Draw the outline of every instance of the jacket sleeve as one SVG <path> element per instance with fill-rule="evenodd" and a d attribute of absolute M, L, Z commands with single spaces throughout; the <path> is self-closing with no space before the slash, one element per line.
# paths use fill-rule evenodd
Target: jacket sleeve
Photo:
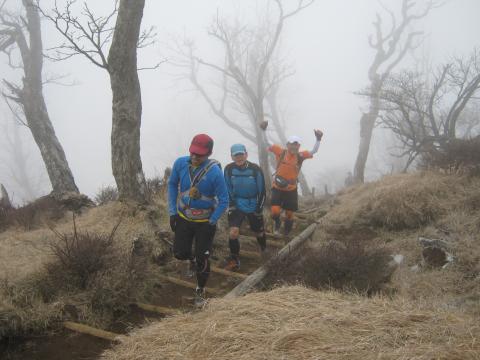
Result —
<path fill-rule="evenodd" d="M 256 183 L 257 185 L 258 196 L 257 203 L 257 207 L 256 211 L 257 213 L 262 211 L 263 209 L 266 197 L 265 184 L 265 179 L 264 174 L 261 168 L 259 167 L 258 167 Z"/>
<path fill-rule="evenodd" d="M 233 197 L 233 187 L 231 182 L 231 178 L 229 174 L 230 172 L 230 165 L 227 165 L 224 170 L 224 177 L 226 185 L 228 191 L 229 201 L 229 205 L 230 207 L 235 206 L 235 203 Z"/>
<path fill-rule="evenodd" d="M 219 219 L 228 207 L 229 201 L 229 197 L 227 188 L 223 174 L 219 167 L 216 167 L 215 172 L 211 174 L 214 175 L 214 180 L 215 195 L 218 200 L 218 204 L 211 216 L 209 220 L 210 224 L 216 224 Z"/>
<path fill-rule="evenodd" d="M 179 160 L 177 159 L 174 164 L 172 170 L 168 183 L 168 195 L 169 215 L 171 216 L 177 214 L 177 207 L 178 187 L 180 179 L 179 172 Z"/>

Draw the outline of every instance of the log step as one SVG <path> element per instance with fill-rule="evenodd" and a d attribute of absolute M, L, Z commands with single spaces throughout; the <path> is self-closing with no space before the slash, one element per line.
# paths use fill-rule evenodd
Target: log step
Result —
<path fill-rule="evenodd" d="M 241 273 L 225 270 L 221 268 L 215 266 L 211 266 L 210 269 L 212 272 L 224 275 L 226 276 L 235 277 L 243 280 L 244 279 L 248 277 L 249 276 Z"/>
<path fill-rule="evenodd" d="M 111 341 L 116 341 L 120 334 L 118 334 L 99 329 L 91 327 L 83 324 L 67 321 L 63 323 L 64 327 L 70 330 L 100 338 Z"/>
<path fill-rule="evenodd" d="M 176 315 L 181 313 L 181 311 L 177 309 L 173 309 L 171 308 L 154 305 L 137 302 L 133 304 L 135 305 L 139 308 L 146 311 L 153 312 L 164 315 Z"/>
<path fill-rule="evenodd" d="M 169 276 L 160 274 L 158 275 L 157 275 L 160 279 L 177 285 L 192 289 L 196 289 L 196 284 L 183 280 Z M 222 292 L 220 290 L 206 287 L 205 290 L 206 292 L 211 294 L 214 295 L 218 295 Z"/>

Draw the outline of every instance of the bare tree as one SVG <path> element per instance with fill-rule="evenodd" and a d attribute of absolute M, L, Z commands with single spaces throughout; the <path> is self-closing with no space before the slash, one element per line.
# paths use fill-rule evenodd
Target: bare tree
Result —
<path fill-rule="evenodd" d="M 142 108 L 140 87 L 137 68 L 137 49 L 147 46 L 152 43 L 153 29 L 140 30 L 145 0 L 125 0 L 115 1 L 115 6 L 111 13 L 106 16 L 96 16 L 84 1 L 80 16 L 74 15 L 76 0 L 67 0 L 65 7 L 61 9 L 56 5 L 50 12 L 42 11 L 43 15 L 53 23 L 65 40 L 63 44 L 55 48 L 51 57 L 55 60 L 65 60 L 78 55 L 84 56 L 95 65 L 107 71 L 110 77 L 112 92 L 112 131 L 111 135 L 112 169 L 119 193 L 119 198 L 123 200 L 129 199 L 140 202 L 146 202 L 146 184 L 140 154 L 140 133 Z M 116 16 L 116 24 L 112 24 Z M 157 68 L 158 64 L 150 68 Z"/>
<path fill-rule="evenodd" d="M 224 62 L 219 64 L 205 60 L 195 54 L 195 48 L 193 42 L 187 41 L 177 47 L 176 52 L 182 56 L 175 64 L 189 69 L 188 77 L 196 89 L 209 105 L 214 114 L 243 137 L 257 145 L 260 165 L 265 174 L 270 174 L 269 158 L 265 136 L 259 125 L 265 121 L 265 105 L 266 97 L 271 89 L 282 81 L 289 73 L 288 67 L 282 67 L 272 71 L 271 63 L 275 52 L 286 20 L 312 4 L 314 0 L 298 0 L 294 9 L 286 13 L 281 0 L 273 0 L 278 14 L 272 25 L 268 20 L 263 25 L 250 28 L 237 22 L 230 23 L 217 17 L 207 33 L 221 45 L 224 55 Z M 218 100 L 200 83 L 199 72 L 203 68 L 208 69 L 219 75 L 221 80 L 219 86 L 222 94 Z M 269 190 L 271 185 L 270 177 L 266 176 L 266 185 Z M 238 121 L 238 117 L 246 119 L 247 126 Z M 233 110 L 234 116 L 228 110 Z"/>
<path fill-rule="evenodd" d="M 43 94 L 43 81 L 42 77 L 43 61 L 43 49 L 40 19 L 38 11 L 32 0 L 21 0 L 25 11 L 25 16 L 9 14 L 5 8 L 6 0 L 0 6 L 0 51 L 8 56 L 10 67 L 19 68 L 23 71 L 22 86 L 4 79 L 5 90 L 3 92 L 3 96 L 12 110 L 16 106 L 20 107 L 24 120 L 17 116 L 20 121 L 29 127 L 35 141 L 39 148 L 48 173 L 54 194 L 61 194 L 69 192 L 79 193 L 74 178 L 67 162 L 64 151 L 56 135 L 49 117 Z M 21 65 L 16 65 L 13 52 L 18 49 L 21 59 Z"/>
<path fill-rule="evenodd" d="M 375 29 L 375 35 L 369 37 L 369 44 L 375 51 L 375 58 L 368 71 L 370 94 L 368 111 L 362 114 L 360 121 L 360 141 L 359 148 L 354 168 L 354 178 L 356 182 L 364 183 L 364 174 L 374 127 L 380 111 L 380 101 L 377 95 L 380 92 L 386 79 L 392 71 L 402 60 L 410 49 L 414 48 L 414 40 L 422 33 L 417 31 L 409 31 L 409 26 L 414 22 L 426 17 L 431 10 L 438 6 L 437 0 L 428 0 L 424 9 L 415 13 L 414 11 L 418 1 L 414 0 L 402 0 L 401 16 L 399 21 L 397 21 L 397 16 L 391 11 L 387 9 L 391 19 L 391 29 L 385 34 L 382 17 L 377 13 L 376 20 L 373 24 Z"/>
<path fill-rule="evenodd" d="M 400 143 L 398 156 L 409 156 L 404 171 L 408 168 L 421 153 L 428 151 L 433 147 L 443 147 L 451 140 L 461 136 L 472 136 L 475 128 L 479 126 L 480 122 L 478 115 L 479 102 L 474 96 L 480 92 L 480 54 L 478 50 L 474 50 L 468 58 L 464 59 L 457 57 L 450 62 L 441 66 L 429 76 L 419 72 L 406 70 L 392 74 L 387 78 L 381 91 L 376 95 L 380 101 L 380 123 L 395 134 Z"/>
<path fill-rule="evenodd" d="M 11 121 L 11 126 L 6 122 L 1 126 L 3 138 L 2 147 L 0 153 L 0 167 L 3 179 L 9 182 L 13 189 L 16 188 L 20 190 L 20 196 L 23 202 L 28 202 L 33 200 L 38 197 L 45 179 L 43 171 L 39 171 L 38 167 L 34 165 L 28 149 L 25 145 L 24 139 L 20 131 L 22 126 L 15 121 Z"/>

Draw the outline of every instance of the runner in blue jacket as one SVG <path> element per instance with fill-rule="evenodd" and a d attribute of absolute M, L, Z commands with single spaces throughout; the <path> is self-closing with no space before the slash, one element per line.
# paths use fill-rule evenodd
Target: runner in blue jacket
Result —
<path fill-rule="evenodd" d="M 229 241 L 230 255 L 226 260 L 225 269 L 232 271 L 238 270 L 240 266 L 239 256 L 240 252 L 239 231 L 243 220 L 247 218 L 252 231 L 256 233 L 258 243 L 263 254 L 265 253 L 266 245 L 266 239 L 264 229 L 263 208 L 265 200 L 265 185 L 264 174 L 259 166 L 246 160 L 248 156 L 246 148 L 243 144 L 236 144 L 231 147 L 231 155 L 234 162 L 226 165 L 224 173 L 229 195 L 229 203 L 228 220 L 230 229 L 229 232 Z"/>
<path fill-rule="evenodd" d="M 174 163 L 168 185 L 168 198 L 171 230 L 175 232 L 173 251 L 175 257 L 180 260 L 189 260 L 196 267 L 197 286 L 195 293 L 195 305 L 203 304 L 205 296 L 204 289 L 209 276 L 210 268 L 209 258 L 216 229 L 216 223 L 228 206 L 228 193 L 220 165 L 216 160 L 208 159 L 213 149 L 213 141 L 207 134 L 199 134 L 194 137 L 189 150 L 191 155 L 178 158 Z M 195 253 L 192 254 L 193 241 L 195 241 Z"/>

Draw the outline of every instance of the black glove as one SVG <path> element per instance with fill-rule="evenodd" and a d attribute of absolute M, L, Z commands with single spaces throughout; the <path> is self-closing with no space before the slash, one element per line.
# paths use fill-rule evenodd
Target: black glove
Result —
<path fill-rule="evenodd" d="M 314 129 L 315 136 L 318 141 L 322 141 L 321 140 L 323 136 L 323 132 L 320 130 L 316 129 L 315 131 Z"/>
<path fill-rule="evenodd" d="M 170 218 L 170 227 L 173 232 L 175 232 L 177 223 L 177 215 L 171 215 Z"/>
<path fill-rule="evenodd" d="M 259 217 L 263 217 L 263 208 L 257 208 L 255 211 L 255 216 Z"/>

